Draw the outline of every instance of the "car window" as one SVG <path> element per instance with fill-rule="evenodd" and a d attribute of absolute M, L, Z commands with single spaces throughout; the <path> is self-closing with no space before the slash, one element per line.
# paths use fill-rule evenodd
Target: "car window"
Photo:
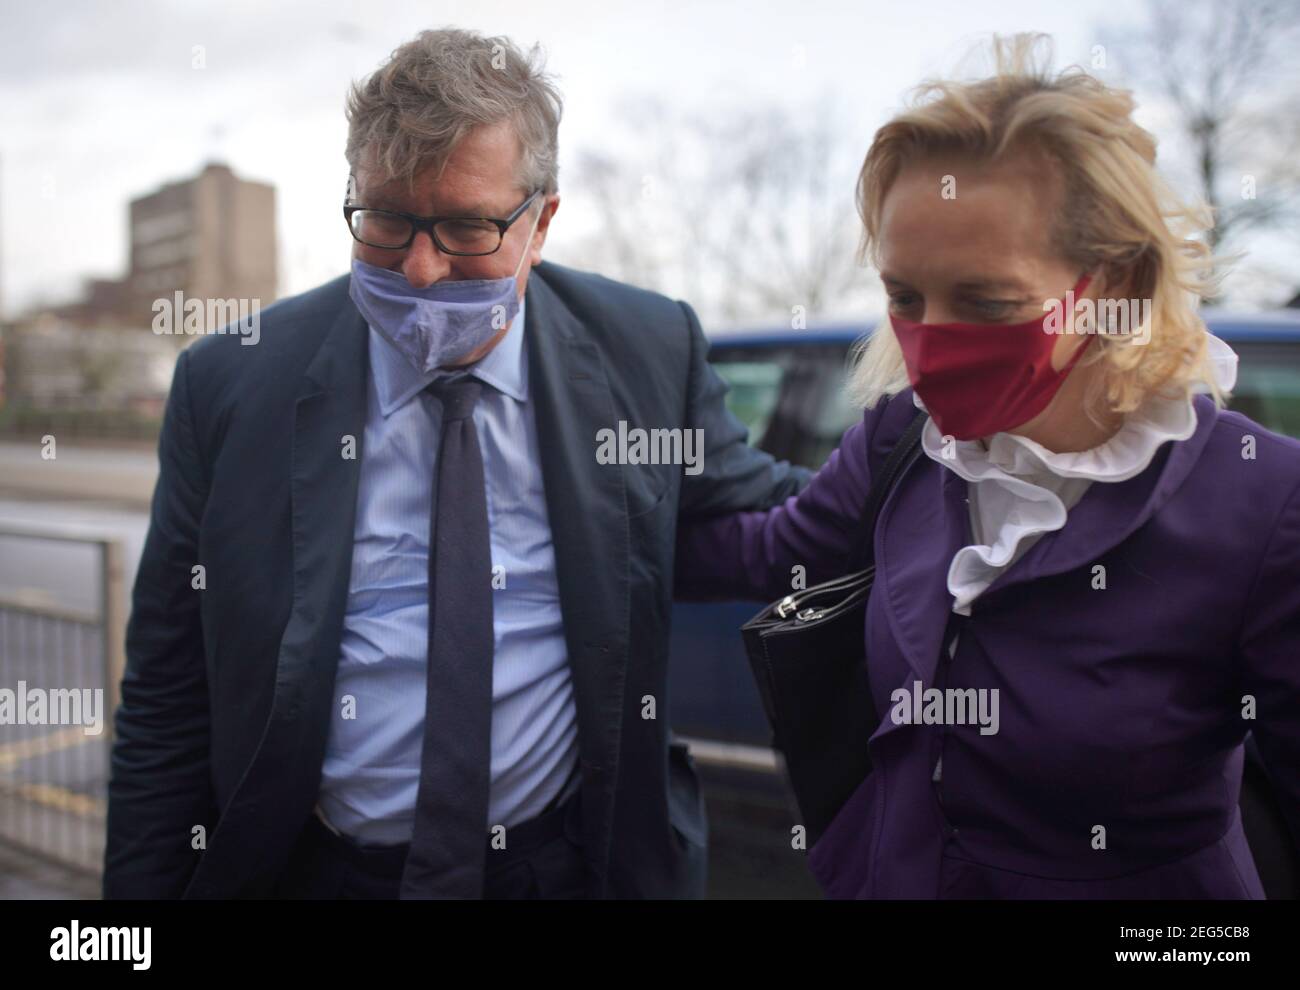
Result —
<path fill-rule="evenodd" d="M 845 429 L 862 414 L 851 407 L 844 392 L 848 344 L 819 342 L 806 344 L 746 346 L 715 344 L 710 355 L 710 362 L 731 387 L 726 401 L 729 409 L 749 428 L 749 443 L 781 459 L 816 470 L 840 441 Z"/>
<path fill-rule="evenodd" d="M 813 469 L 819 468 L 838 444 L 845 431 L 861 418 L 862 411 L 850 401 L 845 385 L 848 373 L 849 344 L 825 342 L 733 345 L 715 342 L 709 359 L 731 387 L 726 404 L 749 430 L 749 443 L 779 458 Z M 1238 381 L 1229 405 L 1272 431 L 1300 438 L 1300 343 L 1279 341 L 1275 342 L 1232 340 L 1230 344 L 1239 356 Z"/>
<path fill-rule="evenodd" d="M 816 429 L 816 445 L 809 453 L 809 458 L 815 461 L 810 467 L 820 467 L 838 445 L 845 431 L 863 418 L 863 408 L 852 401 L 847 387 L 849 376 L 848 356 L 846 351 L 843 363 L 833 370 L 831 387 Z"/>
<path fill-rule="evenodd" d="M 1300 438 L 1300 343 L 1282 343 L 1235 342 L 1231 346 L 1239 354 L 1238 380 L 1228 406 L 1249 417 L 1268 429 Z"/>
<path fill-rule="evenodd" d="M 748 428 L 750 445 L 757 445 L 765 434 L 776 405 L 785 368 L 785 362 L 756 358 L 752 360 L 713 360 L 713 366 L 730 387 L 726 402 L 729 409 Z"/>

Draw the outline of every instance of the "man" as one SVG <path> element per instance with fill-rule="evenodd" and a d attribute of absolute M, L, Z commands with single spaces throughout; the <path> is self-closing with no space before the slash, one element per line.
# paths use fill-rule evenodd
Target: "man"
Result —
<path fill-rule="evenodd" d="M 181 354 L 159 443 L 161 470 L 134 596 L 110 781 L 105 897 L 674 897 L 702 895 L 707 822 L 687 748 L 670 737 L 666 678 L 675 531 L 679 517 L 775 504 L 804 486 L 808 474 L 747 447 L 744 428 L 727 412 L 696 316 L 682 303 L 540 260 L 556 208 L 556 143 L 561 101 L 541 67 L 507 40 L 449 30 L 426 32 L 404 46 L 348 100 L 352 274 L 268 308 L 253 348 L 234 335 L 210 335 Z"/>

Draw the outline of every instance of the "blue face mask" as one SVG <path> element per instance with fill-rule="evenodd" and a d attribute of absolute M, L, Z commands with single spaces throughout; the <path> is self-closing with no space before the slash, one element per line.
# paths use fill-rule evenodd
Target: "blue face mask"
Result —
<path fill-rule="evenodd" d="M 416 290 L 401 273 L 353 259 L 349 295 L 366 321 L 423 374 L 453 363 L 485 345 L 514 319 L 519 309 L 517 278 L 527 256 L 540 214 L 539 210 L 525 242 L 526 246 L 513 275 L 494 279 L 444 280 Z"/>

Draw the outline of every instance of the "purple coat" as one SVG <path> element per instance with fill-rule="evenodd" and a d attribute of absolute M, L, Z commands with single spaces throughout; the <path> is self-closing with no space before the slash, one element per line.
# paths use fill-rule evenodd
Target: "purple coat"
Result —
<path fill-rule="evenodd" d="M 874 543 L 877 572 L 864 629 L 871 687 L 882 721 L 869 742 L 874 768 L 809 853 L 809 867 L 830 897 L 933 898 L 1263 898 L 1238 809 L 1245 735 L 1253 731 L 1294 838 L 1300 845 L 1300 444 L 1197 396 L 1197 431 L 1185 441 L 1165 443 L 1144 472 L 1122 483 L 1094 482 L 1057 532 L 1047 533 L 975 601 L 968 618 L 953 615 L 945 577 L 956 550 L 972 542 L 965 480 L 923 454 L 883 504 Z M 715 517 L 679 529 L 677 573 L 680 597 L 777 599 L 790 591 L 793 566 L 805 566 L 807 586 L 837 576 L 874 472 L 916 411 L 910 389 L 880 403 L 854 425 L 806 490 L 776 509 Z M 999 732 L 984 735 L 977 725 L 898 724 L 890 716 L 892 691 L 922 686 L 999 689 Z M 944 648 L 950 620 L 962 628 L 952 660 Z M 1095 589 L 1094 565 L 1105 567 L 1105 589 Z"/>

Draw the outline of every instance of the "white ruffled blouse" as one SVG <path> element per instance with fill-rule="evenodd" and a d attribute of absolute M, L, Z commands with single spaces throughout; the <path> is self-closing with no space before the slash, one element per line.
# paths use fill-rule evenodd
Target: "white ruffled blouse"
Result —
<path fill-rule="evenodd" d="M 945 456 L 942 436 L 931 418 L 921 434 L 924 454 L 967 480 L 973 543 L 956 551 L 948 572 L 947 585 L 954 598 L 953 612 L 969 616 L 971 603 L 1006 569 L 1023 556 L 1043 534 L 1063 528 L 1069 511 L 1092 483 L 1122 482 L 1144 471 L 1163 442 L 1188 439 L 1196 430 L 1197 416 L 1191 399 L 1184 401 L 1153 397 L 1127 417 L 1118 432 L 1102 444 L 1084 451 L 1056 453 L 1023 436 L 1001 432 L 987 438 L 987 451 L 978 440 L 951 442 L 952 451 Z M 1222 339 L 1209 335 L 1209 351 L 1216 380 L 1222 389 L 1231 389 L 1236 381 L 1237 355 Z M 917 408 L 926 408 L 914 392 Z"/>

